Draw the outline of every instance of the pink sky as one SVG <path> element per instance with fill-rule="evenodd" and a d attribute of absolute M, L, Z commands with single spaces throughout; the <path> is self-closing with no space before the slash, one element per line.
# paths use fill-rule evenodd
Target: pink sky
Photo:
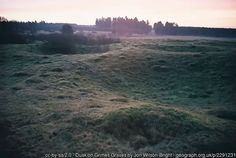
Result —
<path fill-rule="evenodd" d="M 175 22 L 182 26 L 196 26 L 217 27 L 236 28 L 236 0 L 50 0 L 42 0 L 38 1 L 28 0 L 0 0 L 0 16 L 4 16 L 10 20 L 33 21 L 35 20 L 39 21 L 44 20 L 48 22 L 67 22 L 81 24 L 94 24 L 96 17 L 115 17 L 120 16 L 137 17 L 140 19 L 149 20 L 151 24 L 160 20 L 164 22 L 166 21 Z"/>

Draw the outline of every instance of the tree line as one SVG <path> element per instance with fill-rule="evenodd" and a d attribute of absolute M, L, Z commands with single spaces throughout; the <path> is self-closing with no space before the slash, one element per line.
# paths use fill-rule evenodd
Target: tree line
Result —
<path fill-rule="evenodd" d="M 217 28 L 196 27 L 179 27 L 178 24 L 170 22 L 166 22 L 165 25 L 160 21 L 156 23 L 155 23 L 153 28 L 155 32 L 156 35 L 169 35 L 188 36 L 200 36 L 219 37 L 236 37 L 236 29 Z"/>
<path fill-rule="evenodd" d="M 44 21 L 39 22 L 35 21 L 22 22 L 18 21 L 8 21 L 5 17 L 1 17 L 0 15 L 0 43 L 17 43 L 22 44 L 20 43 L 25 43 L 35 37 L 33 36 L 36 35 L 38 31 L 43 31 L 55 33 L 53 32 L 60 32 L 62 27 L 65 24 L 63 23 L 47 23 Z M 73 24 L 71 24 L 72 27 L 76 26 Z"/>
<path fill-rule="evenodd" d="M 47 23 L 44 21 L 39 22 L 35 21 L 22 22 L 18 21 L 10 21 L 4 20 L 6 21 L 1 21 L 4 18 L 0 17 L 0 29 L 0 33 L 10 33 L 8 32 L 15 33 L 22 33 L 33 34 L 40 30 L 42 30 L 50 32 L 60 31 L 61 27 L 66 23 Z M 75 24 L 69 24 L 72 25 L 73 27 L 77 25 Z"/>
<path fill-rule="evenodd" d="M 137 17 L 133 18 L 128 18 L 127 15 L 124 19 L 123 17 L 113 18 L 113 19 L 109 17 L 107 18 L 100 18 L 96 19 L 96 23 L 95 21 L 96 27 L 97 29 L 102 30 L 111 31 L 112 33 L 119 34 L 146 34 L 151 32 L 152 30 L 152 26 L 150 25 L 148 20 L 146 21 L 143 20 L 139 21 Z"/>
<path fill-rule="evenodd" d="M 97 18 L 94 26 L 84 25 L 70 24 L 74 30 L 79 31 L 105 31 L 120 35 L 143 34 L 149 34 L 153 29 L 156 35 L 179 35 L 202 36 L 225 37 L 236 37 L 236 29 L 215 28 L 197 27 L 180 27 L 177 23 L 171 22 L 166 22 L 164 25 L 161 21 L 154 23 L 153 28 L 149 23 L 149 21 L 139 20 L 135 16 L 135 18 L 122 17 L 114 18 L 109 17 L 107 18 Z M 30 22 L 9 21 L 4 17 L 0 17 L 0 33 L 1 37 L 0 40 L 5 39 L 3 40 L 8 40 L 17 39 L 21 37 L 18 35 L 27 35 L 31 34 L 32 35 L 36 33 L 41 30 L 45 31 L 50 32 L 60 31 L 62 27 L 65 23 L 47 23 L 44 21 L 39 22 L 35 21 Z"/>

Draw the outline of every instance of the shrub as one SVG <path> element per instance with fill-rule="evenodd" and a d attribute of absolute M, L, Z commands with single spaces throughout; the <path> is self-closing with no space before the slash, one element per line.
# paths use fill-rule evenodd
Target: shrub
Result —
<path fill-rule="evenodd" d="M 70 36 L 62 34 L 52 34 L 50 35 L 45 35 L 44 38 L 47 41 L 43 44 L 42 48 L 44 52 L 51 53 L 58 53 L 67 54 L 74 53 L 75 51 L 75 43 L 73 39 L 73 36 Z"/>
<path fill-rule="evenodd" d="M 105 52 L 109 50 L 109 48 L 108 44 L 120 42 L 120 40 L 111 36 L 105 35 L 87 34 L 83 33 L 75 34 L 64 33 L 60 34 L 59 33 L 56 33 L 52 34 L 41 34 L 34 37 L 35 40 L 45 41 L 42 47 L 42 51 L 50 54 L 59 53 L 66 54 L 77 53 L 75 52 L 82 53 L 87 53 L 94 52 L 96 53 L 101 52 Z"/>
<path fill-rule="evenodd" d="M 62 31 L 61 29 L 62 34 L 67 35 L 72 35 L 73 33 L 74 32 L 72 27 L 70 27 L 72 26 L 68 24 L 64 24 L 62 27 Z"/>
<path fill-rule="evenodd" d="M 103 34 L 93 34 L 77 33 L 79 34 L 75 34 L 74 37 L 75 42 L 79 44 L 97 45 L 108 44 L 115 43 L 119 43 L 120 41 L 120 39 L 116 38 L 115 37 Z"/>
<path fill-rule="evenodd" d="M 25 35 L 22 35 L 18 33 L 2 33 L 0 39 L 0 44 L 25 44 L 27 43 L 27 39 Z"/>

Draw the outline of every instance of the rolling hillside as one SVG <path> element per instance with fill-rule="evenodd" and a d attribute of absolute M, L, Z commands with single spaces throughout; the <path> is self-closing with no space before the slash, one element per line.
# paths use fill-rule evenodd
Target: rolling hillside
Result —
<path fill-rule="evenodd" d="M 77 54 L 53 54 L 42 52 L 40 48 L 43 43 L 0 45 L 0 115 L 1 155 L 17 157 L 42 157 L 48 153 L 63 153 L 67 152 L 92 153 L 112 153 L 149 152 L 153 153 L 160 152 L 186 153 L 197 152 L 235 152 L 236 122 L 236 41 L 225 39 L 178 37 L 169 37 L 149 38 L 125 38 L 119 43 L 97 46 L 103 50 L 98 53 L 97 49 L 86 46 L 77 47 Z"/>

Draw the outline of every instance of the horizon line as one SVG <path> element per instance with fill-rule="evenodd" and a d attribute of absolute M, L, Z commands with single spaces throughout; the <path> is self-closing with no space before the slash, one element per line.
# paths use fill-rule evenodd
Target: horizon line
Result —
<path fill-rule="evenodd" d="M 16 19 L 9 20 L 6 18 L 8 21 L 9 22 L 15 22 L 13 21 L 20 22 L 26 22 L 24 23 L 30 22 L 34 22 L 36 21 L 37 23 L 44 22 L 50 24 L 68 24 L 82 26 L 96 26 L 95 22 L 94 24 L 82 24 L 81 22 L 81 24 L 77 22 L 51 22 L 44 20 L 39 20 L 41 21 L 37 20 L 14 20 Z M 236 29 L 236 27 L 221 27 L 207 26 L 187 25 L 180 25 L 177 27 L 194 27 L 205 28 L 220 29 Z M 158 22 L 160 21 L 158 21 L 152 24 L 148 24 L 151 25 L 153 27 L 154 24 Z M 162 24 L 165 24 L 165 22 L 174 22 L 172 21 L 166 21 Z M 113 19 L 114 18 L 119 18 L 117 17 L 109 17 Z M 103 18 L 107 18 L 105 17 L 100 17 Z M 98 19 L 100 18 L 97 18 L 94 20 Z M 177 23 L 177 24 L 179 23 L 175 22 L 173 23 Z M 120 16 L 119 16 L 119 17 L 123 18 Z M 138 17 L 137 18 L 140 20 Z M 149 21 L 148 18 L 147 20 Z M 143 20 L 142 18 L 141 20 Z"/>

